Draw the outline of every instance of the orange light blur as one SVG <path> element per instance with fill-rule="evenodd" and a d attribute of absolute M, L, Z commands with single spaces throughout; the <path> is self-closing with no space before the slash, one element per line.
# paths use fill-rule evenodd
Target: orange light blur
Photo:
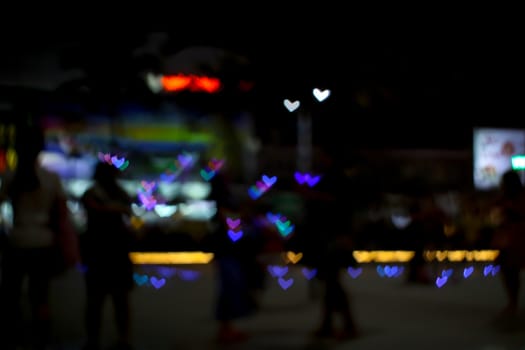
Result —
<path fill-rule="evenodd" d="M 165 90 L 171 92 L 180 91 L 188 88 L 192 82 L 192 78 L 189 76 L 179 75 L 175 75 L 173 76 L 162 76 L 161 79 L 161 83 L 164 89 Z"/>
<path fill-rule="evenodd" d="M 161 76 L 161 83 L 164 90 L 168 92 L 175 92 L 185 90 L 189 90 L 195 92 L 200 92 L 215 93 L 219 91 L 221 87 L 221 81 L 217 78 L 207 77 L 203 77 L 192 75 L 177 74 L 179 75 Z"/>
<path fill-rule="evenodd" d="M 191 89 L 194 91 L 204 91 L 209 93 L 213 93 L 217 92 L 220 88 L 221 87 L 221 83 L 219 79 L 215 78 L 205 77 L 194 77 Z"/>

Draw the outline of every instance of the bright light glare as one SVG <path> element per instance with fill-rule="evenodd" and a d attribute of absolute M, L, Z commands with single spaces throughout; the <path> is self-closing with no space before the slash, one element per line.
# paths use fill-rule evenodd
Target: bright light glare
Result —
<path fill-rule="evenodd" d="M 214 257 L 213 253 L 197 252 L 133 252 L 129 254 L 133 264 L 208 264 Z"/>
<path fill-rule="evenodd" d="M 207 264 L 211 262 L 213 258 L 213 253 L 199 252 L 134 252 L 129 254 L 134 264 Z M 414 251 L 354 251 L 354 256 L 358 263 L 405 263 L 411 260 L 414 255 Z M 454 251 L 429 251 L 425 252 L 426 255 L 430 254 L 436 256 L 437 253 L 443 254 L 451 262 L 459 262 L 464 260 L 457 260 L 461 257 L 468 261 L 485 262 L 494 261 L 498 255 L 500 251 L 490 250 L 464 251 L 459 250 Z M 287 255 L 292 254 L 298 256 L 303 253 L 297 252 L 286 252 Z"/>
<path fill-rule="evenodd" d="M 197 200 L 201 200 L 207 198 L 211 191 L 211 187 L 210 184 L 202 182 L 187 182 L 182 185 L 181 192 L 183 196 L 189 199 Z"/>

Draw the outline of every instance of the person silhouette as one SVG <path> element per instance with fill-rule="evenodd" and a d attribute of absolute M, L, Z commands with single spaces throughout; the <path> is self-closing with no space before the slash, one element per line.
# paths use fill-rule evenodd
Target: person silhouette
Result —
<path fill-rule="evenodd" d="M 32 330 L 30 334 L 32 345 L 38 349 L 44 349 L 51 341 L 51 312 L 49 302 L 50 281 L 56 274 L 57 253 L 56 248 L 56 234 L 52 226 L 55 205 L 65 209 L 67 198 L 58 175 L 42 167 L 39 161 L 39 155 L 45 145 L 44 133 L 41 127 L 33 124 L 19 127 L 15 144 L 18 161 L 14 173 L 5 176 L 0 193 L 0 202 L 9 200 L 13 209 L 13 226 L 9 233 L 7 243 L 2 256 L 0 290 L 0 338 L 7 342 L 7 349 L 15 348 L 24 337 L 21 301 L 24 278 L 28 278 L 28 294 L 32 319 Z M 81 257 L 77 255 L 72 258 L 78 263 Z M 58 214 L 67 215 L 67 210 L 62 211 Z"/>
<path fill-rule="evenodd" d="M 86 290 L 86 308 L 85 312 L 87 337 L 86 350 L 99 349 L 100 345 L 101 326 L 104 301 L 107 296 L 111 296 L 115 312 L 115 319 L 118 333 L 117 348 L 130 349 L 130 292 L 133 287 L 133 266 L 129 256 L 134 238 L 133 234 L 126 221 L 132 214 L 131 209 L 132 200 L 117 182 L 119 171 L 115 166 L 104 162 L 98 162 L 93 175 L 94 184 L 80 197 L 87 214 L 87 227 L 82 236 L 82 257 L 86 270 L 85 274 Z"/>
<path fill-rule="evenodd" d="M 301 190 L 304 199 L 307 212 L 305 226 L 308 231 L 300 233 L 308 236 L 303 239 L 305 264 L 317 269 L 316 276 L 321 283 L 323 289 L 321 319 L 320 327 L 313 334 L 319 337 L 353 338 L 358 336 L 358 331 L 351 307 L 348 293 L 343 286 L 341 278 L 342 270 L 356 263 L 352 255 L 353 240 L 351 236 L 352 198 L 351 189 L 342 160 L 338 158 L 334 150 L 330 148 L 324 148 L 321 155 L 322 171 L 322 179 L 315 188 Z M 334 327 L 334 314 L 340 314 L 343 318 L 343 330 L 338 332 Z"/>
<path fill-rule="evenodd" d="M 204 245 L 213 252 L 217 276 L 217 287 L 215 309 L 215 318 L 218 322 L 217 341 L 221 343 L 234 343 L 244 341 L 249 335 L 237 327 L 235 321 L 254 313 L 257 306 L 253 293 L 256 286 L 251 284 L 250 269 L 255 265 L 254 254 L 252 254 L 252 248 L 253 241 L 249 236 L 250 223 L 245 221 L 247 217 L 239 208 L 239 204 L 232 193 L 228 176 L 220 171 L 210 180 L 211 188 L 209 199 L 215 201 L 218 213 L 212 218 L 213 229 Z M 228 220 L 240 220 L 237 228 L 233 229 L 229 227 Z M 229 231 L 243 232 L 241 237 L 233 238 L 229 235 Z"/>
<path fill-rule="evenodd" d="M 497 260 L 501 267 L 500 268 L 503 286 L 505 290 L 507 299 L 507 303 L 501 314 L 502 317 L 507 316 L 513 316 L 517 313 L 519 301 L 520 281 L 520 273 L 525 263 L 525 191 L 518 172 L 510 170 L 503 174 L 500 184 L 500 195 L 497 199 L 495 205 L 495 211 L 499 219 L 498 225 L 495 231 L 492 243 L 493 247 L 500 250 Z"/>

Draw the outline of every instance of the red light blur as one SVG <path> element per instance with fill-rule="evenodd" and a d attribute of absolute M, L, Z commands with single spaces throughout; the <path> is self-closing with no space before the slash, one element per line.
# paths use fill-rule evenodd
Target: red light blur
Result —
<path fill-rule="evenodd" d="M 186 90 L 189 90 L 193 92 L 198 92 L 215 93 L 219 91 L 221 87 L 221 83 L 219 79 L 215 78 L 207 77 L 202 77 L 193 75 L 189 75 L 177 74 L 179 75 L 165 76 L 161 76 L 161 83 L 165 91 L 170 92 L 174 92 Z"/>

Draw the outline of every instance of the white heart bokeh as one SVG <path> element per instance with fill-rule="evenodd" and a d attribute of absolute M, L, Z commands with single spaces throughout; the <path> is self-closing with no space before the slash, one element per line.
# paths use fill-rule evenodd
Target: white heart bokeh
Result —
<path fill-rule="evenodd" d="M 284 106 L 289 110 L 287 111 L 292 112 L 296 110 L 300 105 L 300 101 L 297 100 L 293 102 L 287 99 L 284 100 Z"/>
<path fill-rule="evenodd" d="M 141 216 L 145 214 L 146 210 L 144 207 L 144 206 L 136 204 L 137 203 L 132 203 L 131 208 L 132 211 L 135 216 Z"/>
<path fill-rule="evenodd" d="M 175 205 L 174 205 L 157 204 L 154 209 L 158 216 L 162 218 L 170 217 L 175 214 L 177 210 L 177 206 Z"/>
<path fill-rule="evenodd" d="M 322 102 L 330 96 L 331 92 L 329 89 L 321 90 L 317 88 L 314 88 L 313 90 L 313 94 L 316 99 L 320 102 Z"/>

